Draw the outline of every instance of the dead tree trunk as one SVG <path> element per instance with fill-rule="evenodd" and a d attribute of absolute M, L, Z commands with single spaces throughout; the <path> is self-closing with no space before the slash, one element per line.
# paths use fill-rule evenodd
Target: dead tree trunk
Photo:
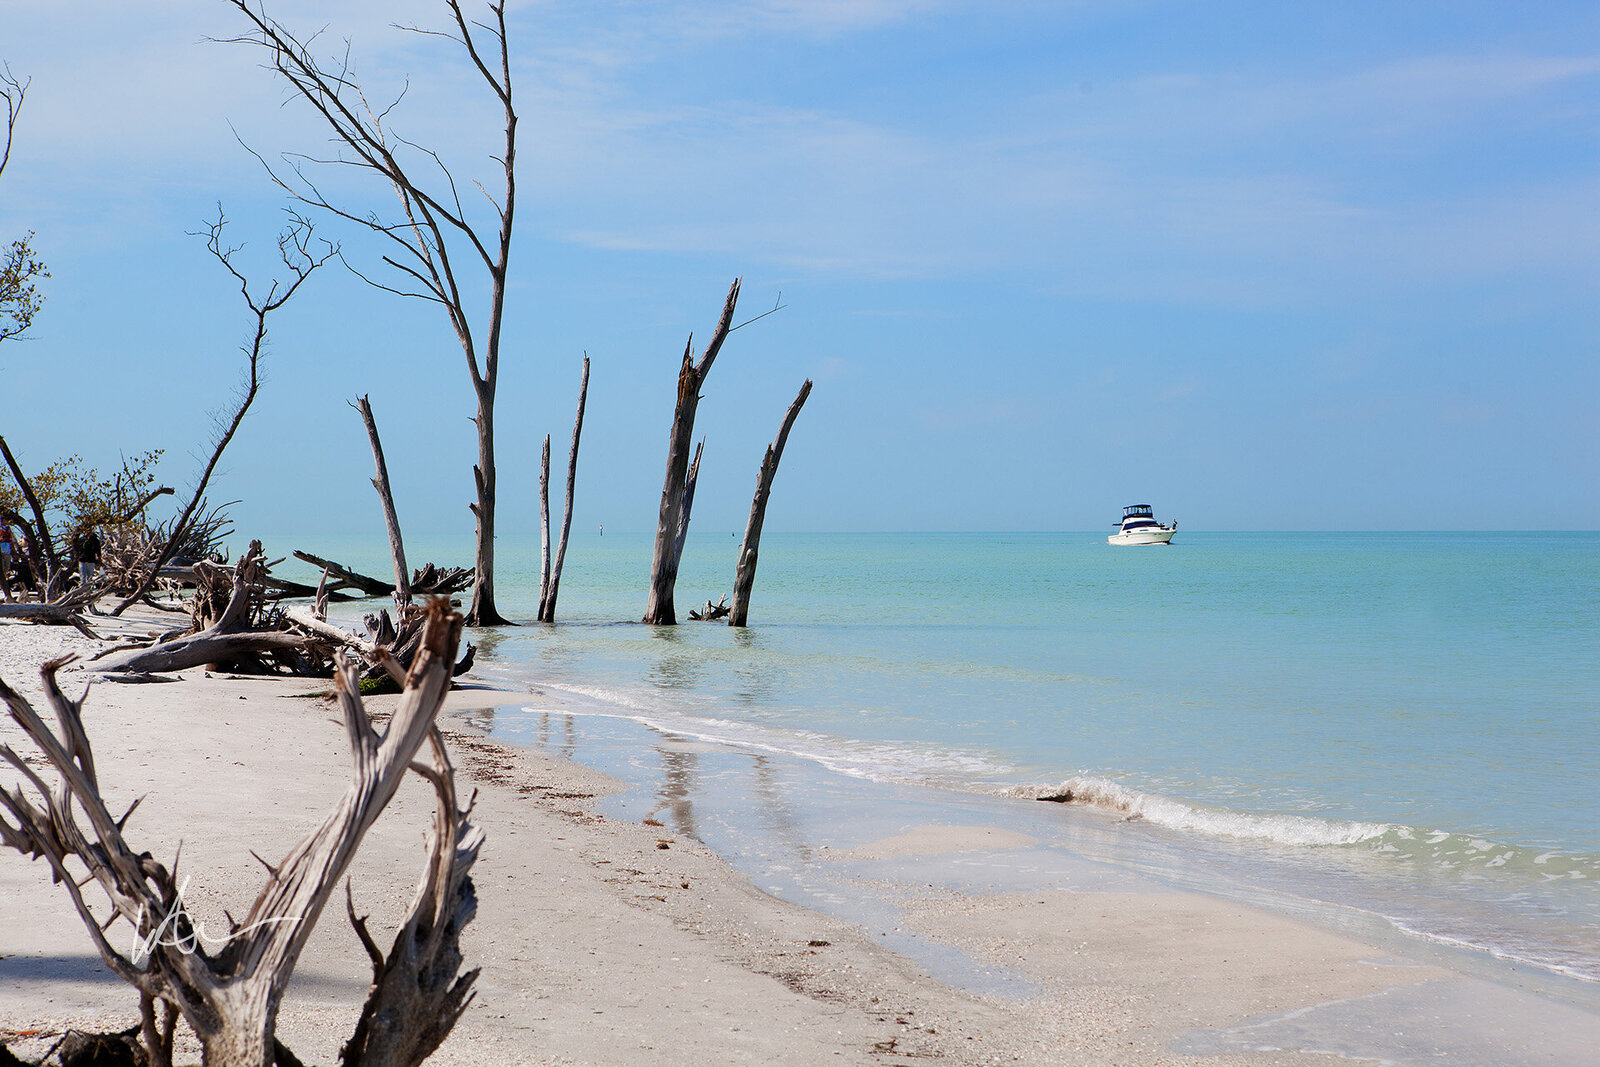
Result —
<path fill-rule="evenodd" d="M 729 613 L 729 626 L 744 627 L 747 622 L 749 602 L 757 567 L 760 539 L 767 505 L 780 461 L 791 429 L 813 386 L 812 380 L 806 379 L 787 411 L 774 442 L 767 447 L 760 469 L 752 506 L 738 560 L 732 602 Z"/>
<path fill-rule="evenodd" d="M 461 618 L 436 603 L 429 606 L 424 647 L 413 663 L 392 719 L 380 735 L 362 707 L 355 667 L 342 663 L 335 683 L 355 764 L 347 793 L 327 817 L 276 866 L 242 922 L 233 924 L 221 949 L 206 941 L 187 915 L 178 873 L 132 847 L 102 798 L 81 707 L 63 694 L 54 675 L 70 658 L 47 663 L 40 673 L 61 729 L 53 732 L 26 700 L 0 680 L 0 698 L 58 778 L 53 784 L 14 750 L 0 744 L 0 758 L 23 776 L 26 786 L 0 791 L 0 844 L 48 861 L 56 881 L 63 885 L 107 967 L 140 992 L 146 1063 L 171 1063 L 171 1029 L 153 1024 L 156 1001 L 180 1012 L 199 1038 L 206 1067 L 266 1067 L 292 1061 L 275 1039 L 280 999 L 305 944 L 364 837 L 411 768 L 435 786 L 437 810 L 429 860 L 402 933 L 382 965 L 361 920 L 352 918 L 374 958 L 376 979 L 356 1036 L 380 1030 L 380 1042 L 364 1039 L 346 1064 L 414 1067 L 433 1050 L 461 1014 L 477 971 L 460 975 L 457 936 L 474 911 L 474 895 L 467 875 L 482 839 L 456 804 L 452 776 L 435 728 L 461 631 Z M 119 918 L 135 928 L 135 948 L 126 955 L 113 946 L 105 931 Z M 94 914 L 82 890 L 93 881 L 110 903 L 110 917 Z M 431 757 L 417 760 L 423 742 L 430 743 Z"/>
<path fill-rule="evenodd" d="M 347 893 L 347 913 L 373 964 L 373 982 L 353 1035 L 339 1052 L 344 1067 L 413 1067 L 424 1062 L 445 1039 L 476 993 L 471 989 L 480 969 L 461 974 L 460 933 L 476 914 L 477 898 L 469 873 L 485 837 L 470 820 L 471 802 L 464 811 L 458 806 L 452 768 L 438 728 L 429 730 L 430 762 L 411 765 L 435 787 L 435 818 L 428 835 L 429 859 L 409 913 L 386 957 L 379 951 Z"/>
<path fill-rule="evenodd" d="M 543 439 L 539 493 L 541 544 L 541 578 L 539 598 L 539 612 L 538 621 L 543 621 L 543 605 L 548 592 L 551 577 L 552 553 L 550 526 L 549 493 L 550 456 L 551 438 L 547 433 Z"/>
<path fill-rule="evenodd" d="M 393 501 L 381 443 L 368 397 L 364 395 L 359 398 L 356 406 L 363 419 L 374 456 L 376 473 L 372 483 L 379 495 L 384 514 L 396 579 L 394 597 L 397 608 L 404 608 L 411 603 L 412 593 L 399 522 Z"/>
<path fill-rule="evenodd" d="M 475 417 L 479 457 L 474 469 L 475 498 L 470 504 L 477 526 L 473 597 L 467 623 L 481 626 L 504 624 L 494 598 L 496 478 L 494 411 L 516 197 L 515 169 L 517 118 L 514 106 L 504 0 L 489 0 L 487 18 L 468 17 L 459 0 L 448 0 L 450 30 L 422 32 L 456 41 L 498 104 L 503 123 L 498 200 L 486 185 L 479 186 L 490 204 L 497 232 L 463 207 L 455 180 L 439 155 L 390 134 L 383 124 L 390 111 L 370 108 L 359 79 L 346 63 L 323 66 L 313 51 L 317 38 L 299 39 L 250 0 L 230 0 L 252 28 L 238 40 L 262 46 L 293 94 L 310 106 L 344 150 L 327 162 L 367 171 L 399 199 L 398 212 L 386 219 L 367 209 L 335 204 L 295 166 L 293 177 L 273 172 L 272 179 L 302 203 L 368 229 L 389 251 L 381 259 L 395 274 L 393 284 L 359 275 L 379 289 L 438 304 L 447 316 L 465 359 L 477 403 Z M 469 313 L 469 295 L 481 291 L 464 276 L 465 264 L 480 263 L 488 276 L 486 313 L 476 318 Z"/>
<path fill-rule="evenodd" d="M 674 626 L 677 622 L 673 600 L 681 547 L 680 527 L 687 529 L 682 517 L 695 415 L 703 383 L 730 330 L 740 288 L 740 279 L 735 279 L 726 296 L 722 314 L 712 338 L 698 361 L 692 358 L 692 334 L 684 351 L 678 383 L 676 408 L 670 434 L 667 464 L 653 553 L 650 588 L 644 623 Z"/>
<path fill-rule="evenodd" d="M 555 622 L 555 610 L 564 558 L 569 539 L 574 503 L 577 459 L 586 404 L 586 396 L 590 366 L 590 359 L 584 355 L 580 389 L 569 457 L 565 503 L 560 536 L 553 561 L 546 564 L 547 579 L 542 582 L 538 621 Z M 548 474 L 548 436 L 546 442 L 545 469 Z M 546 517 L 546 530 L 548 535 L 548 521 Z"/>
<path fill-rule="evenodd" d="M 675 580 L 685 545 L 689 526 L 698 478 L 698 472 L 703 452 L 704 438 L 697 445 L 685 479 L 682 506 L 679 513 L 672 551 L 672 571 Z"/>
<path fill-rule="evenodd" d="M 0 449 L 37 523 L 37 537 L 29 530 L 30 562 L 35 572 L 35 577 L 44 599 L 48 600 L 61 572 L 61 563 L 56 551 L 42 507 L 29 480 L 25 476 L 4 438 L 0 435 Z M 44 569 L 40 569 L 41 562 L 48 564 Z M 41 561 L 40 554 L 41 549 L 45 558 Z"/>

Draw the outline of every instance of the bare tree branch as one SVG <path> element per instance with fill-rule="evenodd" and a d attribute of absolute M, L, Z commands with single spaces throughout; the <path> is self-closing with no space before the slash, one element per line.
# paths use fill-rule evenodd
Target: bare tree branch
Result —
<path fill-rule="evenodd" d="M 441 303 L 460 345 L 477 401 L 476 425 L 479 447 L 475 478 L 476 499 L 470 506 L 477 523 L 474 595 L 468 621 L 479 626 L 504 622 L 494 603 L 494 542 L 496 490 L 494 410 L 507 275 L 515 209 L 515 157 L 517 117 L 513 104 L 504 0 L 489 0 L 490 23 L 467 19 L 458 0 L 444 0 L 457 33 L 399 27 L 426 36 L 448 38 L 463 47 L 477 72 L 502 106 L 505 150 L 496 158 L 505 192 L 497 198 L 480 182 L 475 182 L 495 211 L 499 229 L 493 238 L 470 223 L 453 173 L 437 153 L 389 130 L 388 123 L 405 91 L 383 109 L 373 109 L 352 69 L 348 43 L 342 61 L 325 65 L 312 51 L 316 35 L 301 40 L 250 0 L 227 0 L 245 17 L 251 30 L 233 40 L 265 49 L 269 65 L 324 123 L 339 148 L 336 159 L 321 162 L 366 170 L 389 185 L 397 198 L 400 221 L 391 222 L 332 204 L 294 159 L 285 157 L 292 179 L 261 160 L 272 181 L 297 200 L 398 244 L 405 250 L 380 257 L 384 264 L 410 280 L 399 285 L 383 283 L 362 270 L 356 275 L 384 292 Z M 490 296 L 479 342 L 452 250 L 452 241 L 467 259 L 476 257 L 490 278 Z M 424 174 L 411 168 L 415 156 L 437 168 L 439 177 L 424 183 Z"/>
<path fill-rule="evenodd" d="M 324 241 L 325 251 L 312 254 L 313 225 L 300 216 L 291 216 L 291 223 L 278 239 L 280 257 L 289 274 L 287 279 L 274 279 L 263 296 L 252 293 L 250 280 L 232 261 L 239 248 L 222 244 L 226 221 L 219 205 L 217 220 L 206 229 L 207 249 L 238 282 L 243 299 L 256 320 L 252 340 L 245 352 L 247 359 L 246 379 L 240 401 L 218 436 L 212 452 L 186 508 L 173 524 L 165 545 L 135 592 L 115 607 L 111 615 L 119 615 L 146 594 L 155 581 L 162 566 L 171 559 L 186 532 L 225 449 L 232 440 L 259 391 L 261 361 L 264 351 L 268 316 L 282 307 L 315 271 L 339 253 L 337 247 Z"/>
<path fill-rule="evenodd" d="M 24 80 L 15 77 L 8 64 L 0 69 L 0 98 L 5 101 L 6 112 L 4 142 L 0 147 L 0 175 L 2 175 L 8 163 L 12 146 L 15 127 L 31 83 L 31 78 Z"/>

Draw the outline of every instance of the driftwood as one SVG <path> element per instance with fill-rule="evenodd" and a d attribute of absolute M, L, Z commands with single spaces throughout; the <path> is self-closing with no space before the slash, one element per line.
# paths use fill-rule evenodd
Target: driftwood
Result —
<path fill-rule="evenodd" d="M 363 661 L 362 674 L 374 678 L 388 675 L 398 682 L 423 647 L 428 610 L 415 604 L 399 610 L 401 625 L 396 628 L 387 610 L 368 618 L 368 640 L 326 622 L 324 587 L 313 610 L 281 607 L 269 593 L 269 564 L 262 560 L 260 542 L 254 542 L 232 571 L 206 562 L 194 566 L 193 632 L 164 635 L 152 645 L 113 650 L 100 668 L 109 674 L 178 671 L 204 664 L 223 670 L 285 670 L 301 676 L 328 676 L 334 669 L 333 651 L 341 647 L 357 653 Z M 473 664 L 475 649 L 470 645 L 452 673 L 464 673 Z"/>
<path fill-rule="evenodd" d="M 284 598 L 315 598 L 320 593 L 330 600 L 345 603 L 359 598 L 355 595 L 344 591 L 344 583 L 337 582 L 324 586 L 314 586 L 269 575 L 263 579 L 264 587 L 276 596 Z"/>
<path fill-rule="evenodd" d="M 727 595 L 723 595 L 715 605 L 710 600 L 706 601 L 703 608 L 689 611 L 690 621 L 712 621 L 727 617 L 730 612 Z"/>
<path fill-rule="evenodd" d="M 472 569 L 456 567 L 440 569 L 429 563 L 412 574 L 411 587 L 413 594 L 448 595 L 465 590 L 473 585 L 474 577 Z"/>
<path fill-rule="evenodd" d="M 123 835 L 131 811 L 117 820 L 105 806 L 82 716 L 83 703 L 64 696 L 55 675 L 71 658 L 46 663 L 40 674 L 60 731 L 52 731 L 28 702 L 0 679 L 0 697 L 54 774 L 54 783 L 10 747 L 0 745 L 0 756 L 26 783 L 0 792 L 0 844 L 45 861 L 71 900 L 108 969 L 138 989 L 141 1007 L 140 1042 L 149 1065 L 170 1065 L 174 1021 L 180 1014 L 200 1040 L 206 1067 L 261 1067 L 298 1063 L 274 1036 L 279 1003 L 302 949 L 364 837 L 411 768 L 435 786 L 436 811 L 427 861 L 409 914 L 388 955 L 381 954 L 346 896 L 351 920 L 374 962 L 374 983 L 344 1057 L 346 1067 L 414 1067 L 436 1048 L 469 1002 L 477 970 L 460 973 L 459 933 L 474 914 L 476 902 L 469 874 L 483 837 L 456 802 L 453 773 L 435 724 L 461 633 L 462 619 L 436 601 L 426 609 L 425 637 L 392 718 L 380 734 L 362 707 L 354 665 L 341 662 L 335 685 L 355 763 L 349 788 L 332 812 L 275 866 L 242 922 L 235 922 L 221 947 L 203 937 L 186 912 L 179 873 L 132 847 Z M 113 946 L 106 932 L 118 919 L 135 927 L 135 948 L 126 954 Z M 110 909 L 92 910 L 83 889 L 92 882 L 106 895 Z"/>
<path fill-rule="evenodd" d="M 195 632 L 147 648 L 130 650 L 106 661 L 100 669 L 110 672 L 171 672 L 202 665 L 233 665 L 242 658 L 266 654 L 279 663 L 289 662 L 299 674 L 321 674 L 333 645 L 323 637 L 291 633 L 264 620 L 264 600 L 261 576 L 265 569 L 260 542 L 255 541 L 231 572 L 214 564 L 196 564 L 197 590 L 194 605 Z"/>
<path fill-rule="evenodd" d="M 98 639 L 98 635 L 91 631 L 81 613 L 83 604 L 43 603 L 0 603 L 0 619 L 13 619 L 49 625 L 71 625 L 86 636 Z"/>
<path fill-rule="evenodd" d="M 346 584 L 359 590 L 365 595 L 375 597 L 385 597 L 392 596 L 396 590 L 394 585 L 357 572 L 340 564 L 300 550 L 295 550 L 293 556 L 323 570 L 328 574 Z"/>
<path fill-rule="evenodd" d="M 677 622 L 673 600 L 675 584 L 681 557 L 680 528 L 687 529 L 682 517 L 696 410 L 705 378 L 732 328 L 732 321 L 740 289 L 740 279 L 735 279 L 728 292 L 718 324 L 711 340 L 698 360 L 694 360 L 692 334 L 684 351 L 678 382 L 676 407 L 669 437 L 668 457 L 652 559 L 649 596 L 643 622 L 670 626 Z"/>
<path fill-rule="evenodd" d="M 464 590 L 473 584 L 473 573 L 470 569 L 460 568 L 439 569 L 430 563 L 414 572 L 410 582 L 412 595 L 446 595 Z M 393 584 L 361 573 L 337 563 L 297 549 L 293 556 L 323 570 L 344 585 L 354 588 L 371 597 L 393 597 L 396 588 Z"/>
<path fill-rule="evenodd" d="M 410 604 L 412 596 L 399 522 L 392 495 L 382 447 L 368 395 L 362 395 L 355 406 L 361 415 L 368 435 L 375 462 L 375 474 L 372 483 L 380 498 L 390 545 L 396 581 L 392 591 L 397 607 L 402 609 Z"/>
<path fill-rule="evenodd" d="M 590 361 L 585 353 L 568 463 L 565 504 L 559 540 L 553 560 L 549 554 L 550 535 L 548 501 L 549 453 L 549 436 L 545 441 L 541 488 L 542 551 L 541 589 L 537 620 L 541 622 L 554 622 L 560 580 L 570 533 L 574 502 L 578 453 L 585 410 Z"/>
<path fill-rule="evenodd" d="M 352 635 L 353 643 L 346 643 L 364 653 L 369 663 L 363 677 L 375 679 L 387 673 L 392 677 L 409 666 L 423 639 L 423 624 L 426 616 L 422 609 L 413 606 L 399 610 L 399 625 L 392 619 L 387 609 L 363 617 L 369 639 L 364 642 Z M 453 676 L 469 671 L 475 660 L 475 646 L 468 644 L 462 658 L 453 668 Z M 367 648 L 373 649 L 377 655 L 367 655 Z"/>
<path fill-rule="evenodd" d="M 814 384 L 807 378 L 786 413 L 774 442 L 767 447 L 758 475 L 758 480 L 737 564 L 732 606 L 728 616 L 730 626 L 744 627 L 747 622 L 750 597 L 753 588 L 759 553 L 759 545 L 766 509 L 781 457 L 793 425 Z"/>
<path fill-rule="evenodd" d="M 356 652 L 369 662 L 379 662 L 384 652 L 377 643 L 364 640 L 355 634 L 335 626 L 318 617 L 311 611 L 299 608 L 288 608 L 283 613 L 286 619 L 310 632 Z"/>

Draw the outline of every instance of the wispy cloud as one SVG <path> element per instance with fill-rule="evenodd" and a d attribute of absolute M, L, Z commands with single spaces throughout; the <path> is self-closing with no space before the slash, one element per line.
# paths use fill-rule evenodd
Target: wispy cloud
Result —
<path fill-rule="evenodd" d="M 1139 299 L 1155 294 L 1230 305 L 1302 301 L 1349 284 L 1379 289 L 1414 275 L 1472 277 L 1510 270 L 1575 270 L 1595 276 L 1600 184 L 1592 162 L 1535 178 L 1479 174 L 1455 153 L 1484 154 L 1531 124 L 1600 124 L 1593 91 L 1600 56 L 1517 54 L 1427 54 L 1339 70 L 1133 69 L 1088 91 L 1058 63 L 1042 62 L 1031 79 L 948 82 L 928 71 L 920 112 L 889 114 L 843 93 L 797 103 L 746 91 L 737 66 L 744 42 L 766 34 L 811 41 L 812 57 L 830 57 L 829 42 L 853 34 L 930 25 L 974 8 L 956 0 L 756 0 L 752 3 L 516 5 L 525 223 L 557 239 L 606 250 L 710 253 L 823 273 L 882 278 L 935 277 L 994 271 L 1027 271 L 1040 287 L 1077 295 Z M 198 16 L 190 3 L 147 4 L 137 17 L 103 0 L 66 35 L 57 8 L 35 0 L 7 13 L 37 78 L 15 174 L 8 175 L 7 214 L 105 191 L 263 189 L 253 161 L 234 144 L 230 124 L 262 152 L 323 150 L 322 134 L 242 48 L 198 43 L 237 30 L 222 4 Z M 414 82 L 394 121 L 408 137 L 438 147 L 468 182 L 495 152 L 492 109 L 446 42 L 388 31 L 388 21 L 438 24 L 438 6 L 428 0 L 341 4 L 331 16 L 312 0 L 274 6 L 288 24 L 322 28 L 330 50 L 347 35 L 378 97 Z M 728 61 L 734 71 L 677 92 L 671 66 Z"/>

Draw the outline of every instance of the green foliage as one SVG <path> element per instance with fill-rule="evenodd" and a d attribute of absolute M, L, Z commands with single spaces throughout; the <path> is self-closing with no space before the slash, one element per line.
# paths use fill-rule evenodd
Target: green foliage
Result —
<path fill-rule="evenodd" d="M 375 677 L 363 677 L 359 683 L 359 691 L 362 696 L 399 693 L 402 688 L 389 674 L 385 673 Z"/>
<path fill-rule="evenodd" d="M 33 235 L 31 231 L 27 236 L 13 241 L 0 262 L 0 342 L 18 335 L 29 328 L 43 301 L 37 286 L 38 281 L 50 276 L 45 266 L 35 255 L 31 247 Z"/>
<path fill-rule="evenodd" d="M 163 454 L 162 450 L 150 450 L 130 458 L 124 457 L 120 469 L 110 476 L 103 475 L 95 468 L 85 466 L 80 455 L 72 455 L 59 460 L 29 479 L 52 527 L 62 531 L 74 530 L 86 524 L 112 528 L 143 523 L 143 510 L 137 508 L 155 484 L 153 468 Z M 0 506 L 27 515 L 29 510 L 20 490 L 9 477 L 0 486 Z"/>

